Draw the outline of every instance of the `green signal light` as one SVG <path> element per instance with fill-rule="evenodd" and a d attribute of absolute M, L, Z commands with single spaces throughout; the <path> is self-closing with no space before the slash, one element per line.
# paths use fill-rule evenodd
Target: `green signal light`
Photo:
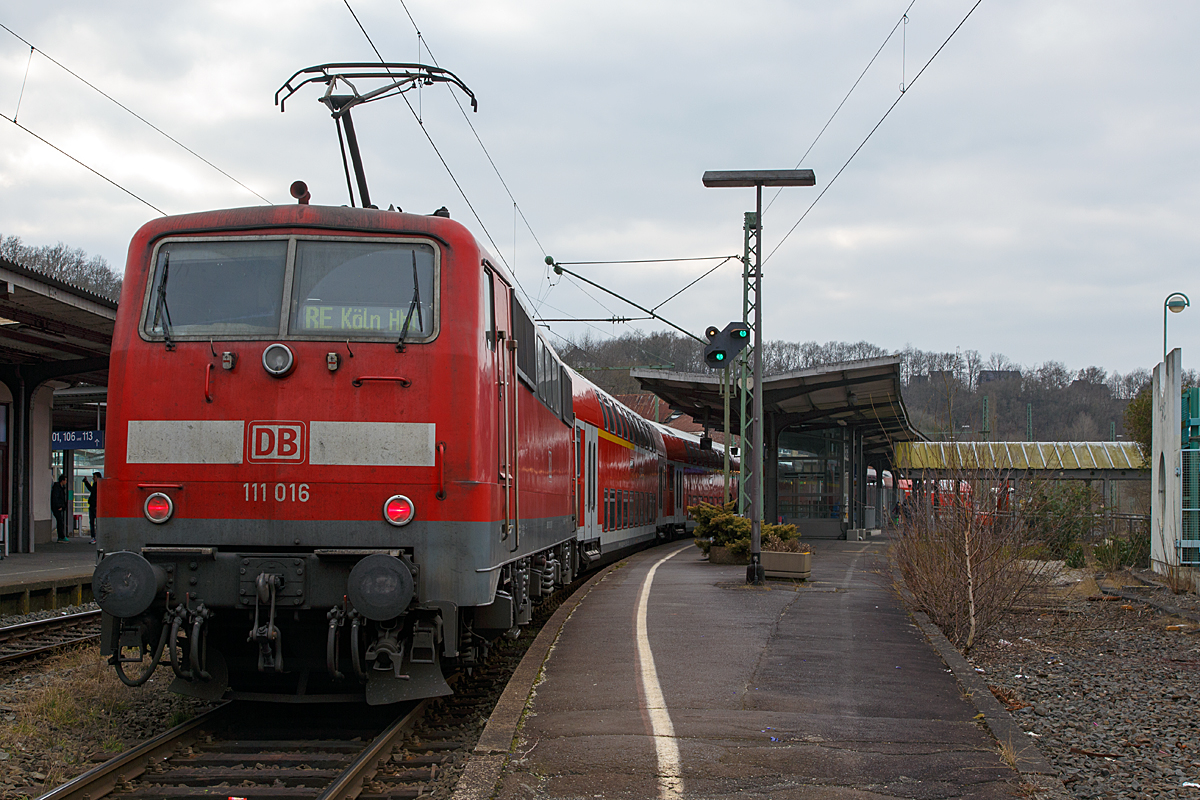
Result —
<path fill-rule="evenodd" d="M 734 334 L 739 338 L 744 339 L 749 337 L 749 331 L 744 329 L 739 329 L 734 331 Z"/>
<path fill-rule="evenodd" d="M 724 361 L 727 355 L 723 352 L 717 352 L 713 354 L 714 360 L 719 361 Z"/>

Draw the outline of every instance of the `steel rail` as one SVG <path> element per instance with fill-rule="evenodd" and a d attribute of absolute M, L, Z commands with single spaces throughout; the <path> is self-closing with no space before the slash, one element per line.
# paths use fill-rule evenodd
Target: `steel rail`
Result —
<path fill-rule="evenodd" d="M 354 800 L 362 791 L 363 784 L 374 778 L 378 771 L 379 765 L 389 759 L 395 746 L 401 742 L 405 736 L 422 716 L 431 700 L 425 699 L 418 703 L 414 709 L 392 724 L 372 741 L 370 745 L 356 757 L 349 767 L 318 796 L 317 800 Z"/>
<path fill-rule="evenodd" d="M 102 613 L 98 610 L 92 610 L 68 615 L 21 623 L 0 628 L 0 647 L 11 644 L 16 645 L 21 639 L 42 634 L 51 634 L 82 625 L 98 619 Z M 61 641 L 21 650 L 17 652 L 0 654 L 0 663 L 3 663 L 49 652 L 72 645 L 86 643 L 98 639 L 101 633 L 97 632 Z"/>
<path fill-rule="evenodd" d="M 143 774 L 152 763 L 166 759 L 174 753 L 178 747 L 190 745 L 199 739 L 205 728 L 213 726 L 222 721 L 229 712 L 231 703 L 225 703 L 134 748 L 110 760 L 40 796 L 37 800 L 96 800 L 112 792 L 116 786 Z"/>

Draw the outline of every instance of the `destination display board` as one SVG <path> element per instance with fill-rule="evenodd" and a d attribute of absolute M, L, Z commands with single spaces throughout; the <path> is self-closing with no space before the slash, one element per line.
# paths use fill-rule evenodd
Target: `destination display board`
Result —
<path fill-rule="evenodd" d="M 410 309 L 381 306 L 367 306 L 316 304 L 302 304 L 301 332 L 377 332 L 397 335 L 403 331 Z M 407 330 L 410 334 L 421 335 L 425 315 L 414 310 Z"/>

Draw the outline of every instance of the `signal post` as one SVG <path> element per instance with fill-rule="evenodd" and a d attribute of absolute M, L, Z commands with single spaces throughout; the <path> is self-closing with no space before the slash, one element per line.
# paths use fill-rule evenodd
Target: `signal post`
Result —
<path fill-rule="evenodd" d="M 705 187 L 756 187 L 756 205 L 753 248 L 754 268 L 747 276 L 747 290 L 753 278 L 754 320 L 752 442 L 750 459 L 743 458 L 743 464 L 751 460 L 750 487 L 751 509 L 751 562 L 747 570 L 747 582 L 757 585 L 764 584 L 765 577 L 761 563 L 761 528 L 763 504 L 763 416 L 762 393 L 762 344 L 761 249 L 762 217 L 762 187 L 767 186 L 815 186 L 815 175 L 813 170 L 769 170 L 705 171 L 702 180 Z"/>

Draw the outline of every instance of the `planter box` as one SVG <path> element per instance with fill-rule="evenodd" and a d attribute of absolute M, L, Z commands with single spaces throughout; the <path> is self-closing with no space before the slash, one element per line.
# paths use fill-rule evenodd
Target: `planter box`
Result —
<path fill-rule="evenodd" d="M 709 561 L 711 564 L 730 565 L 744 565 L 749 563 L 748 557 L 739 557 L 732 554 L 727 547 L 713 545 L 709 551 Z"/>
<path fill-rule="evenodd" d="M 811 553 L 780 552 L 762 551 L 761 560 L 766 577 L 805 580 L 809 579 L 811 572 Z"/>

